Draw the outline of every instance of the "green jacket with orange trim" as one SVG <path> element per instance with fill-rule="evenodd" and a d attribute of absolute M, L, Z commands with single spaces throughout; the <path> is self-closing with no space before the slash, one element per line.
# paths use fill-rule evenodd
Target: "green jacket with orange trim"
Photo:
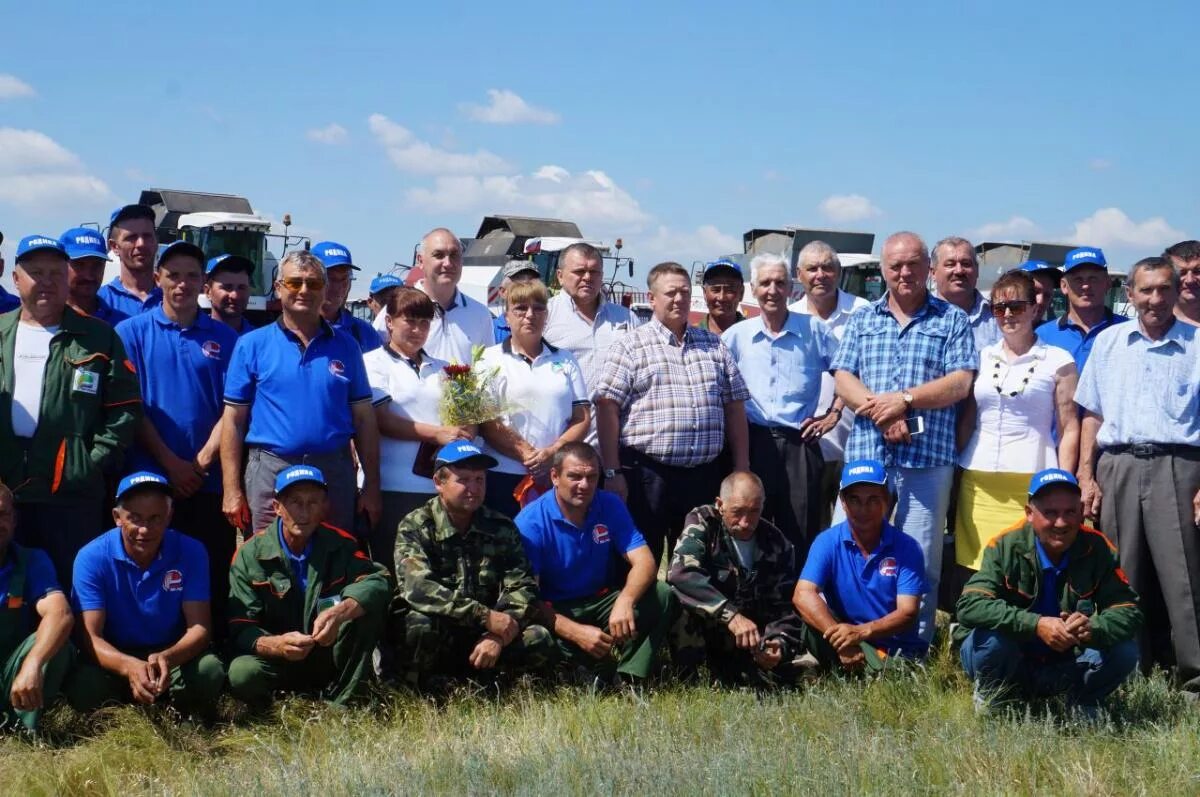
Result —
<path fill-rule="evenodd" d="M 14 351 L 20 309 L 0 315 L 0 480 L 12 489 L 18 502 L 58 503 L 103 497 L 106 491 L 105 475 L 116 473 L 143 412 L 139 382 L 119 337 L 108 324 L 66 308 L 58 331 L 52 338 L 45 368 L 38 426 L 28 445 L 14 434 L 12 424 L 14 381 Z"/>
<path fill-rule="evenodd" d="M 1029 523 L 1023 522 L 999 534 L 985 548 L 981 569 L 969 579 L 957 604 L 958 627 L 954 639 L 961 642 L 974 627 L 1009 633 L 1020 639 L 1033 640 L 1040 617 L 1035 608 L 1042 588 L 1043 574 L 1035 545 L 1035 534 Z M 1068 551 L 1069 559 L 1058 600 L 1061 611 L 1069 613 L 1076 611 L 1080 600 L 1090 600 L 1095 611 L 1091 617 L 1092 647 L 1103 649 L 1133 637 L 1140 630 L 1143 620 L 1138 597 L 1119 566 L 1116 550 L 1102 533 L 1084 525 Z"/>
<path fill-rule="evenodd" d="M 310 633 L 316 616 L 335 601 L 354 598 L 367 614 L 377 614 L 381 623 L 391 597 L 391 585 L 385 568 L 369 559 L 359 548 L 356 540 L 346 532 L 324 523 L 314 531 L 307 563 L 307 582 L 303 590 L 299 589 L 289 559 L 283 550 L 279 533 L 280 520 L 277 519 L 239 548 L 234 557 L 230 572 L 230 599 L 227 611 L 230 643 L 235 654 L 254 653 L 255 642 L 259 637 L 293 632 Z"/>

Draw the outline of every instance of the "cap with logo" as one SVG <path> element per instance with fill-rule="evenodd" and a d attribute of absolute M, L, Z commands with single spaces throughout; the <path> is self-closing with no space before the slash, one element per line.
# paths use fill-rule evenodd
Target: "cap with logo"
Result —
<path fill-rule="evenodd" d="M 205 269 L 205 274 L 210 275 L 219 269 L 234 271 L 243 271 L 249 275 L 253 275 L 254 269 L 254 265 L 252 261 L 239 255 L 229 254 L 222 254 L 208 260 Z"/>
<path fill-rule="evenodd" d="M 313 466 L 301 464 L 288 467 L 278 473 L 275 482 L 274 489 L 275 495 L 280 495 L 288 488 L 301 483 L 312 483 L 327 487 L 324 475 L 319 469 Z"/>
<path fill-rule="evenodd" d="M 1069 251 L 1064 259 L 1064 270 L 1068 272 L 1077 267 L 1088 265 L 1097 266 L 1107 271 L 1107 262 L 1101 249 L 1093 247 L 1081 247 Z"/>
<path fill-rule="evenodd" d="M 314 245 L 311 250 L 313 254 L 321 260 L 326 269 L 344 266 L 348 266 L 354 270 L 361 270 L 353 264 L 349 249 L 342 244 L 330 241 L 323 241 Z"/>
<path fill-rule="evenodd" d="M 156 489 L 167 494 L 171 494 L 171 488 L 167 479 L 162 475 L 149 471 L 140 471 L 129 475 L 120 480 L 114 497 L 119 501 L 129 492 L 146 488 Z"/>
<path fill-rule="evenodd" d="M 89 258 L 108 259 L 108 250 L 106 242 L 97 230 L 81 227 L 66 230 L 59 239 L 71 261 Z"/>
<path fill-rule="evenodd" d="M 435 459 L 435 468 L 452 465 L 476 464 L 485 469 L 495 468 L 499 463 L 495 458 L 483 452 L 478 446 L 468 441 L 456 441 L 442 447 L 437 453 Z"/>
<path fill-rule="evenodd" d="M 162 248 L 159 253 L 157 264 L 160 269 L 171 257 L 182 256 L 188 256 L 193 258 L 203 265 L 205 261 L 203 250 L 198 246 L 186 241 L 180 240 L 171 243 Z"/>
<path fill-rule="evenodd" d="M 369 293 L 373 295 L 384 291 L 403 286 L 403 282 L 400 278 L 393 274 L 382 274 L 373 278 L 369 286 Z"/>
<path fill-rule="evenodd" d="M 149 206 L 138 204 L 132 204 L 123 206 L 113 211 L 110 217 L 110 228 L 115 226 L 121 222 L 130 219 L 146 219 L 153 223 L 155 222 L 155 215 L 153 209 Z"/>
<path fill-rule="evenodd" d="M 1031 260 L 1022 263 L 1018 266 L 1018 270 L 1024 272 L 1032 274 L 1046 272 L 1052 272 L 1057 275 L 1061 273 L 1061 269 L 1043 260 Z"/>
<path fill-rule="evenodd" d="M 511 278 L 524 272 L 530 272 L 536 277 L 540 277 L 540 272 L 536 264 L 531 261 L 525 260 L 510 260 L 505 265 L 502 271 L 502 278 Z"/>
<path fill-rule="evenodd" d="M 62 243 L 57 239 L 44 235 L 30 235 L 21 239 L 18 244 L 15 255 L 15 262 L 19 264 L 23 258 L 38 252 L 49 252 L 57 255 L 65 260 L 69 259 Z"/>
<path fill-rule="evenodd" d="M 703 281 L 707 282 L 711 278 L 722 276 L 732 276 L 739 280 L 744 281 L 744 275 L 741 266 L 735 262 L 727 258 L 722 258 L 706 264 L 703 274 Z"/>
<path fill-rule="evenodd" d="M 886 486 L 888 481 L 886 468 L 882 462 L 875 460 L 863 459 L 849 462 L 843 467 L 838 491 L 843 491 L 856 484 L 869 484 Z"/>
<path fill-rule="evenodd" d="M 1032 477 L 1029 487 L 1028 495 L 1032 498 L 1045 489 L 1053 486 L 1064 485 L 1072 488 L 1077 492 L 1081 491 L 1076 477 L 1068 471 L 1056 468 L 1050 468 L 1039 471 Z"/>

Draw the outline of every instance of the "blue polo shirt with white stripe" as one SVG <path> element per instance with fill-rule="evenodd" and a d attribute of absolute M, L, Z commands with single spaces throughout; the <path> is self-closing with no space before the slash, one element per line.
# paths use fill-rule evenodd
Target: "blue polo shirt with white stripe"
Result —
<path fill-rule="evenodd" d="M 162 290 L 156 286 L 150 291 L 145 300 L 141 299 L 126 288 L 122 283 L 119 275 L 100 287 L 97 293 L 97 298 L 102 302 L 107 305 L 111 312 L 127 318 L 131 318 L 162 304 Z"/>
<path fill-rule="evenodd" d="M 161 305 L 120 323 L 115 328 L 138 375 L 145 413 L 168 448 L 185 461 L 191 461 L 205 444 L 224 409 L 224 386 L 226 374 L 238 337 L 233 329 L 200 312 L 190 327 L 183 328 L 169 318 Z M 144 449 L 135 446 L 130 459 L 129 472 L 143 470 L 161 471 L 162 466 Z M 212 468 L 203 487 L 204 492 L 221 492 L 220 469 Z"/>
<path fill-rule="evenodd" d="M 323 319 L 315 336 L 306 348 L 295 333 L 285 327 L 281 320 L 246 334 L 239 339 L 226 377 L 224 400 L 227 405 L 250 407 L 250 416 L 246 443 L 285 457 L 330 453 L 345 449 L 354 432 L 351 404 L 370 401 L 372 395 L 359 345 L 346 333 L 335 330 Z"/>
<path fill-rule="evenodd" d="M 368 322 L 355 316 L 343 307 L 337 317 L 331 324 L 334 329 L 344 332 L 357 342 L 363 354 L 376 349 L 381 348 L 382 344 L 379 332 Z"/>
<path fill-rule="evenodd" d="M 184 602 L 209 602 L 210 594 L 208 555 L 202 543 L 172 529 L 165 532 L 158 554 L 146 569 L 142 569 L 125 551 L 119 528 L 112 528 L 83 547 L 76 556 L 73 571 L 73 606 L 77 612 L 102 610 L 106 613 L 103 637 L 118 649 L 164 648 L 176 643 L 186 630 L 182 607 Z"/>
<path fill-rule="evenodd" d="M 552 489 L 528 505 L 514 519 L 533 572 L 538 578 L 540 595 L 547 601 L 569 600 L 597 595 L 605 590 L 619 586 L 614 568 L 619 557 L 646 544 L 624 503 L 613 493 L 601 490 L 596 492 L 582 527 L 577 527 L 563 516 Z"/>

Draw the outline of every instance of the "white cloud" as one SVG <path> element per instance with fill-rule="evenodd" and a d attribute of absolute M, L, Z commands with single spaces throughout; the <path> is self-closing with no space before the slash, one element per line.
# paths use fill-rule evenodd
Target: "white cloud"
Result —
<path fill-rule="evenodd" d="M 79 166 L 79 161 L 75 155 L 41 132 L 4 127 L 0 129 L 0 174 L 8 174 Z"/>
<path fill-rule="evenodd" d="M 96 177 L 84 174 L 41 174 L 37 175 L 0 175 L 0 202 L 41 206 L 64 202 L 85 202 L 100 201 L 112 196 L 111 192 L 103 181 Z"/>
<path fill-rule="evenodd" d="M 831 221 L 842 223 L 868 219 L 881 215 L 882 211 L 866 197 L 858 194 L 828 196 L 819 205 L 819 210 L 821 214 Z"/>
<path fill-rule="evenodd" d="M 561 118 L 558 113 L 530 105 L 521 97 L 510 90 L 488 89 L 490 102 L 486 106 L 470 103 L 462 103 L 459 108 L 470 118 L 476 121 L 492 124 L 531 124 L 550 125 L 557 124 Z"/>
<path fill-rule="evenodd" d="M 113 197 L 112 193 L 102 180 L 88 173 L 77 156 L 40 131 L 2 127 L 0 131 L 0 201 L 14 204 L 45 205 L 64 203 L 95 202 Z"/>
<path fill-rule="evenodd" d="M 385 149 L 390 160 L 401 171 L 420 174 L 441 175 L 492 175 L 512 172 L 512 166 L 502 158 L 486 150 L 480 149 L 472 153 L 458 153 L 438 148 L 417 138 L 412 132 L 381 114 L 373 114 L 368 118 L 369 128 L 376 139 Z"/>
<path fill-rule="evenodd" d="M 346 129 L 337 123 L 331 123 L 325 127 L 311 129 L 306 132 L 306 137 L 310 140 L 318 143 L 334 145 L 342 143 L 347 139 L 348 133 Z"/>
<path fill-rule="evenodd" d="M 985 241 L 1025 240 L 1039 233 L 1038 225 L 1026 217 L 1015 215 L 1005 221 L 986 223 L 968 233 L 971 240 L 977 243 Z"/>
<path fill-rule="evenodd" d="M 1098 157 L 1090 160 L 1088 164 L 1089 169 L 1096 171 L 1102 171 L 1110 169 L 1113 165 L 1111 160 L 1104 158 Z"/>
<path fill-rule="evenodd" d="M 722 232 L 715 225 L 707 224 L 691 230 L 677 230 L 665 225 L 658 226 L 651 237 L 637 242 L 637 253 L 640 260 L 654 262 L 673 260 L 689 268 L 695 260 L 711 261 L 719 256 L 740 252 L 742 248 L 742 241 L 739 237 Z"/>
<path fill-rule="evenodd" d="M 1080 244 L 1101 247 L 1158 249 L 1188 237 L 1183 232 L 1174 228 L 1162 217 L 1153 217 L 1137 223 L 1122 210 L 1112 207 L 1099 209 L 1090 216 L 1075 223 L 1070 239 Z"/>
<path fill-rule="evenodd" d="M 36 96 L 36 93 L 31 86 L 18 78 L 10 74 L 0 74 L 0 100 L 24 98 Z"/>

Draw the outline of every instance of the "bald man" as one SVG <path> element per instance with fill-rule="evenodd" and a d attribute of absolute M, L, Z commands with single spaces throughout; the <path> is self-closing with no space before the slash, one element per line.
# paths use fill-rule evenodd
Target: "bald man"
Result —
<path fill-rule="evenodd" d="M 435 314 L 424 349 L 429 356 L 452 363 L 469 364 L 472 360 L 472 349 L 476 346 L 488 347 L 496 343 L 491 314 L 486 306 L 460 292 L 457 287 L 462 275 L 462 244 L 458 237 L 447 228 L 437 228 L 424 235 L 415 264 L 423 271 L 423 277 L 415 286 L 426 293 L 435 304 Z"/>

